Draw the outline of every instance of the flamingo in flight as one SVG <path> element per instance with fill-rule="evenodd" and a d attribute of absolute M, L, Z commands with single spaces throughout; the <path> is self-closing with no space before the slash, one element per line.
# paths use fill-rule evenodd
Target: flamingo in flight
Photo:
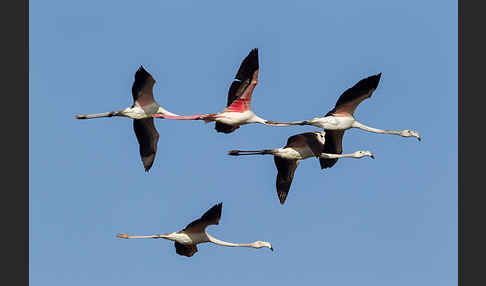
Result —
<path fill-rule="evenodd" d="M 301 121 L 285 123 L 278 123 L 279 126 L 298 125 L 311 125 L 322 128 L 326 131 L 326 143 L 324 153 L 342 154 L 342 140 L 345 130 L 352 128 L 357 128 L 374 133 L 398 135 L 404 137 L 415 137 L 421 142 L 421 138 L 417 132 L 410 130 L 395 131 L 393 130 L 383 130 L 367 126 L 354 119 L 354 112 L 358 105 L 364 100 L 371 97 L 378 85 L 381 77 L 381 73 L 368 77 L 361 80 L 352 87 L 346 90 L 339 98 L 334 108 L 323 117 L 319 117 L 308 121 Z M 337 162 L 337 158 L 321 161 L 321 168 L 331 167 Z"/>
<path fill-rule="evenodd" d="M 237 156 L 246 155 L 273 155 L 276 168 L 277 168 L 276 187 L 278 197 L 281 204 L 284 204 L 291 186 L 295 171 L 300 161 L 311 157 L 319 158 L 321 165 L 321 169 L 333 166 L 325 163 L 323 167 L 323 161 L 330 160 L 336 160 L 339 158 L 360 158 L 368 156 L 374 159 L 374 155 L 368 151 L 358 151 L 348 154 L 325 153 L 326 146 L 333 143 L 327 142 L 325 131 L 317 131 L 315 132 L 308 132 L 294 135 L 288 138 L 287 143 L 284 147 L 275 149 L 269 149 L 252 151 L 234 150 L 229 151 L 229 155 Z"/>
<path fill-rule="evenodd" d="M 175 116 L 176 114 L 169 112 L 162 107 L 154 100 L 153 93 L 153 87 L 156 81 L 141 65 L 135 74 L 135 79 L 132 88 L 132 93 L 134 104 L 130 107 L 117 111 L 84 115 L 76 115 L 76 119 L 86 119 L 119 116 L 126 117 L 134 119 L 133 126 L 137 140 L 139 144 L 139 150 L 141 158 L 145 171 L 148 172 L 153 164 L 156 154 L 159 135 L 154 125 L 153 114 L 165 114 Z"/>
<path fill-rule="evenodd" d="M 206 123 L 215 121 L 215 128 L 217 132 L 231 133 L 243 125 L 251 123 L 257 123 L 276 126 L 287 126 L 286 124 L 282 125 L 276 122 L 262 119 L 250 110 L 252 93 L 258 82 L 259 63 L 258 54 L 258 49 L 256 48 L 251 50 L 247 57 L 243 60 L 236 75 L 234 80 L 231 85 L 228 92 L 227 106 L 222 112 L 209 114 L 183 116 L 159 113 L 151 115 L 155 118 L 177 119 L 186 120 L 204 120 Z"/>
<path fill-rule="evenodd" d="M 122 234 L 117 234 L 118 238 L 130 239 L 135 238 L 152 238 L 157 239 L 161 238 L 173 241 L 176 249 L 176 253 L 183 256 L 191 257 L 198 251 L 197 244 L 209 242 L 219 245 L 231 247 L 247 247 L 258 248 L 267 247 L 273 251 L 273 247 L 269 242 L 261 241 L 256 241 L 252 243 L 244 243 L 240 244 L 227 242 L 219 240 L 208 234 L 206 231 L 207 226 L 212 225 L 218 225 L 222 211 L 222 203 L 218 203 L 202 215 L 199 219 L 195 220 L 186 226 L 183 230 L 176 232 L 143 236 Z"/>

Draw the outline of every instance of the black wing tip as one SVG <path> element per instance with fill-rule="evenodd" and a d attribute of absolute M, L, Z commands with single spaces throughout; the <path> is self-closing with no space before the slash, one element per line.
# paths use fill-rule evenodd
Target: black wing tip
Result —
<path fill-rule="evenodd" d="M 146 69 L 142 66 L 144 65 L 140 65 L 140 66 L 137 70 L 135 74 L 135 80 L 142 80 L 146 78 L 151 77 L 150 73 L 148 73 Z"/>
<path fill-rule="evenodd" d="M 136 72 L 136 74 L 139 73 L 148 73 L 144 67 L 142 66 L 144 65 L 140 65 Z"/>
<path fill-rule="evenodd" d="M 281 205 L 284 205 L 285 202 L 288 194 L 288 192 L 282 191 L 278 191 L 277 189 L 277 194 Z"/>
<path fill-rule="evenodd" d="M 371 76 L 365 79 L 365 81 L 369 82 L 371 88 L 376 89 L 378 85 L 381 78 L 382 73 L 381 72 L 379 73 Z"/>
<path fill-rule="evenodd" d="M 221 217 L 222 211 L 222 207 L 223 203 L 221 202 L 220 202 L 215 205 L 216 209 L 219 214 L 218 216 Z"/>
<path fill-rule="evenodd" d="M 251 60 L 250 64 L 251 63 L 253 64 L 255 69 L 258 69 L 259 67 L 258 50 L 258 48 L 253 48 L 249 53 L 247 57 L 248 59 L 252 59 Z"/>
<path fill-rule="evenodd" d="M 220 202 L 218 203 L 217 203 L 208 210 L 208 212 L 216 212 L 218 215 L 218 217 L 221 217 L 222 209 L 222 204 L 224 203 Z"/>
<path fill-rule="evenodd" d="M 145 172 L 149 172 L 149 171 L 153 165 L 153 164 L 155 160 L 155 153 L 153 153 L 147 156 L 142 156 L 142 162 Z"/>
<path fill-rule="evenodd" d="M 250 61 L 251 59 L 250 64 L 252 65 L 251 68 L 256 70 L 259 69 L 259 63 L 258 52 L 258 48 L 253 48 L 249 53 L 247 57 Z"/>
<path fill-rule="evenodd" d="M 237 79 L 243 81 L 252 78 L 255 71 L 259 69 L 258 48 L 253 48 L 249 53 L 242 62 L 241 61 L 240 67 L 235 77 Z"/>

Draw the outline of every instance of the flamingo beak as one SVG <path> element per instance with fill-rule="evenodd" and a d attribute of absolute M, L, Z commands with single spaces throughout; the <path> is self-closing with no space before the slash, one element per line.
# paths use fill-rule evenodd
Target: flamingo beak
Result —
<path fill-rule="evenodd" d="M 119 233 L 121 234 L 117 234 L 116 237 L 121 238 L 123 238 L 128 239 L 128 235 L 127 234 L 123 234 Z"/>
<path fill-rule="evenodd" d="M 375 159 L 374 155 L 372 154 L 369 156 L 373 159 Z"/>
<path fill-rule="evenodd" d="M 273 253 L 274 250 L 273 247 L 270 247 L 270 249 Z"/>

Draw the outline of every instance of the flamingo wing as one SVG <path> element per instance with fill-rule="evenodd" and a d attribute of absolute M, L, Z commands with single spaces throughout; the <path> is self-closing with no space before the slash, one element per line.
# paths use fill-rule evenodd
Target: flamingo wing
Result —
<path fill-rule="evenodd" d="M 180 255 L 190 257 L 194 255 L 198 250 L 196 245 L 188 245 L 182 244 L 176 241 L 174 243 L 176 249 L 176 253 Z"/>
<path fill-rule="evenodd" d="M 216 131 L 228 134 L 233 132 L 234 131 L 240 127 L 237 125 L 235 126 L 231 125 L 216 121 L 215 126 Z"/>
<path fill-rule="evenodd" d="M 207 226 L 212 225 L 218 225 L 221 216 L 222 210 L 222 203 L 215 204 L 212 208 L 207 211 L 198 219 L 192 222 L 185 227 L 183 231 L 194 232 L 203 232 Z"/>
<path fill-rule="evenodd" d="M 243 60 L 233 82 L 230 87 L 228 93 L 227 107 L 226 107 L 225 111 L 232 112 L 242 112 L 250 109 L 251 99 L 252 93 L 254 89 L 258 82 L 259 61 L 258 56 L 258 49 L 256 48 L 251 50 L 247 57 Z"/>
<path fill-rule="evenodd" d="M 142 107 L 144 107 L 151 104 L 156 103 L 153 96 L 153 87 L 156 81 L 151 75 L 151 74 L 146 71 L 143 66 L 140 66 L 138 70 L 136 71 L 135 76 L 135 80 L 132 86 L 132 95 L 134 100 L 134 104 L 138 104 Z"/>
<path fill-rule="evenodd" d="M 319 156 L 322 152 L 324 146 L 322 142 L 318 140 L 317 136 L 318 136 L 316 133 L 312 132 L 306 132 L 289 137 L 287 143 L 285 147 L 306 147 L 310 148 L 312 152 L 315 156 Z"/>
<path fill-rule="evenodd" d="M 159 134 L 156 129 L 154 125 L 153 118 L 145 118 L 143 119 L 135 119 L 133 122 L 134 131 L 136 135 L 139 146 L 139 150 L 142 161 L 144 167 L 146 172 L 150 169 L 154 161 L 157 149 L 158 139 L 159 141 Z"/>
<path fill-rule="evenodd" d="M 277 193 L 279 200 L 282 205 L 284 204 L 290 188 L 294 175 L 296 169 L 298 165 L 298 160 L 288 160 L 274 155 L 274 161 L 278 172 L 276 179 L 276 187 Z"/>
<path fill-rule="evenodd" d="M 323 149 L 323 153 L 336 154 L 342 154 L 342 141 L 344 133 L 344 130 L 325 130 L 325 143 Z M 320 163 L 321 169 L 330 168 L 336 164 L 338 160 L 337 158 L 331 159 L 321 158 L 319 159 Z"/>
<path fill-rule="evenodd" d="M 371 76 L 361 80 L 352 87 L 346 90 L 339 98 L 334 108 L 330 113 L 345 113 L 353 116 L 355 110 L 360 103 L 364 100 L 372 96 L 372 94 L 376 89 L 379 83 L 381 77 L 381 73 Z"/>

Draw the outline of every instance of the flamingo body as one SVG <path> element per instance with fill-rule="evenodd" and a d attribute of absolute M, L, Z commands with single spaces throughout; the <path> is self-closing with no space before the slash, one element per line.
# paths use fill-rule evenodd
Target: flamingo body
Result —
<path fill-rule="evenodd" d="M 203 120 L 206 122 L 216 122 L 215 128 L 217 132 L 227 133 L 231 133 L 243 125 L 254 123 L 277 126 L 287 126 L 285 125 L 279 125 L 277 122 L 265 120 L 254 114 L 251 110 L 251 100 L 253 92 L 258 82 L 259 65 L 258 54 L 258 49 L 252 49 L 246 58 L 242 62 L 236 75 L 229 89 L 228 93 L 227 106 L 222 112 L 210 114 L 189 115 L 189 116 L 170 115 L 158 113 L 153 115 L 154 118 L 176 119 L 183 120 Z"/>
<path fill-rule="evenodd" d="M 318 118 L 315 118 L 309 121 L 309 124 L 326 130 L 346 130 L 352 128 L 355 121 L 355 120 L 353 116 L 342 116 L 331 115 L 327 116 Z"/>
<path fill-rule="evenodd" d="M 318 131 L 316 132 L 308 132 L 295 135 L 288 138 L 287 143 L 284 147 L 273 149 L 269 149 L 253 151 L 235 150 L 230 151 L 229 155 L 237 156 L 244 155 L 273 155 L 275 165 L 277 169 L 276 186 L 277 193 L 280 203 L 283 205 L 289 192 L 295 172 L 300 160 L 304 160 L 311 157 L 317 157 L 320 161 L 325 160 L 350 157 L 355 158 L 361 158 L 365 156 L 369 156 L 374 159 L 374 155 L 368 151 L 359 151 L 349 154 L 342 154 L 342 149 L 339 154 L 335 153 L 327 153 L 326 151 L 330 149 L 335 149 L 335 142 L 327 139 L 328 135 L 325 131 Z M 327 168 L 333 166 L 328 164 Z"/>
<path fill-rule="evenodd" d="M 231 247 L 249 247 L 256 248 L 269 247 L 273 252 L 273 247 L 269 242 L 261 241 L 256 241 L 252 243 L 244 243 L 240 244 L 227 242 L 215 238 L 206 232 L 206 227 L 210 225 L 218 225 L 222 211 L 222 203 L 221 203 L 215 205 L 203 214 L 200 218 L 195 220 L 189 224 L 181 231 L 164 234 L 155 235 L 139 236 L 123 234 L 117 234 L 117 238 L 123 238 L 127 239 L 134 238 L 161 238 L 173 241 L 177 254 L 184 256 L 191 257 L 198 251 L 197 244 L 210 242 L 219 245 Z"/>
<path fill-rule="evenodd" d="M 133 106 L 117 111 L 83 115 L 76 115 L 76 119 L 86 119 L 117 116 L 126 117 L 133 119 L 133 126 L 136 137 L 139 144 L 139 151 L 143 166 L 147 173 L 152 166 L 155 158 L 159 138 L 159 134 L 155 127 L 152 114 L 161 114 L 169 116 L 178 116 L 166 110 L 157 103 L 153 96 L 153 87 L 156 81 L 141 65 L 135 74 L 135 79 L 132 86 L 132 95 L 134 102 Z"/>

